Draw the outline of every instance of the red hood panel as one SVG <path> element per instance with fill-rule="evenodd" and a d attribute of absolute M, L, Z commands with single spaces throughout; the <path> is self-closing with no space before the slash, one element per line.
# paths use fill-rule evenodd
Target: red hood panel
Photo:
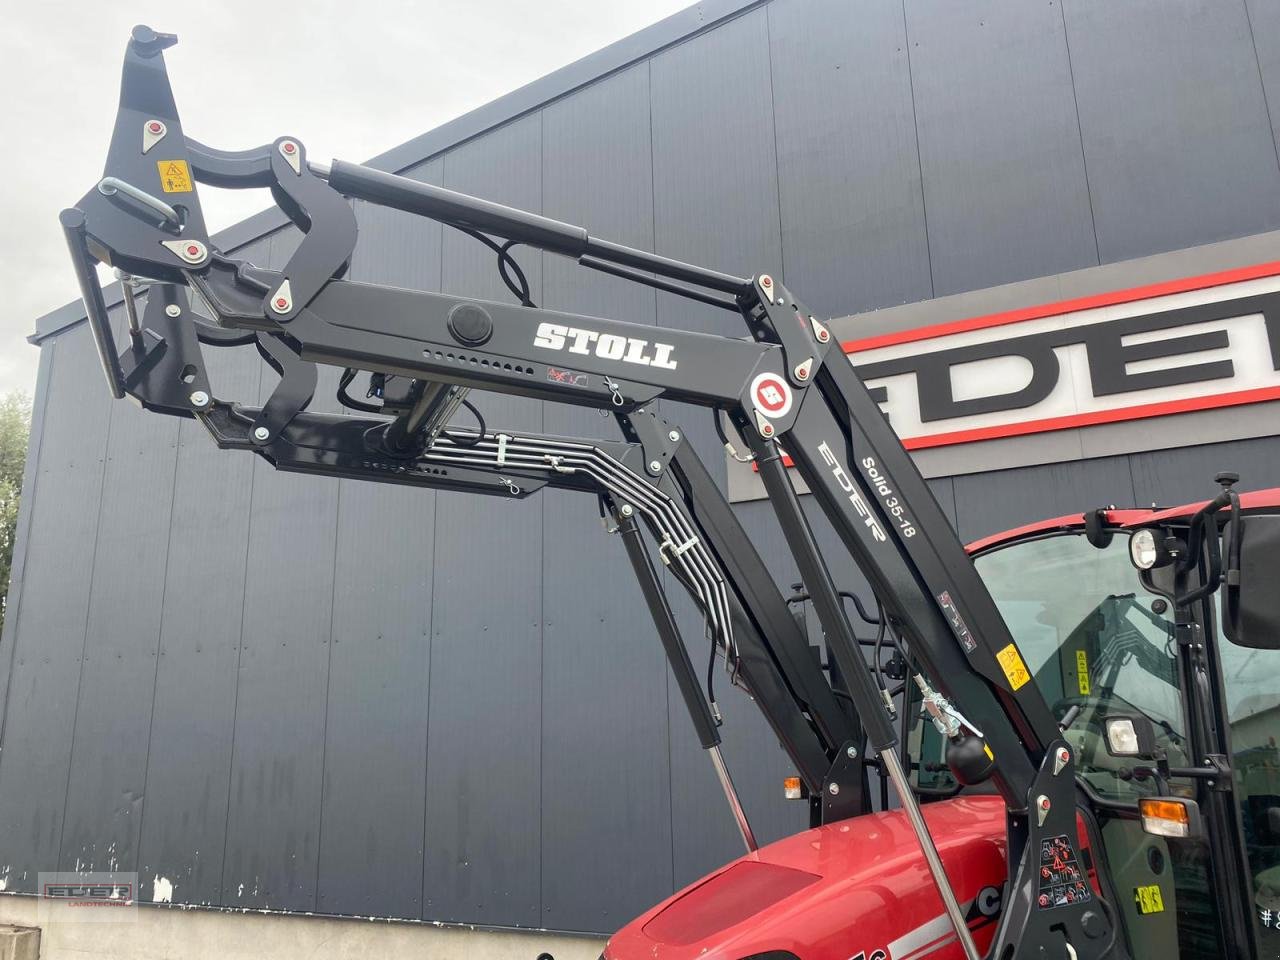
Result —
<path fill-rule="evenodd" d="M 960 960 L 961 954 L 909 823 L 900 810 L 850 819 L 785 838 L 724 867 L 647 912 L 616 933 L 604 953 L 609 960 L 734 960 L 758 953 L 783 950 L 807 960 L 847 960 L 862 951 L 870 959 L 878 949 L 894 960 Z M 927 805 L 923 811 L 959 898 L 966 907 L 978 946 L 984 950 L 992 937 L 1001 886 L 1006 878 L 1004 805 L 997 797 L 966 797 Z"/>
<path fill-rule="evenodd" d="M 742 860 L 679 897 L 643 926 L 643 933 L 655 942 L 682 946 L 698 942 L 752 917 L 781 900 L 820 880 L 820 876 L 758 860 Z"/>

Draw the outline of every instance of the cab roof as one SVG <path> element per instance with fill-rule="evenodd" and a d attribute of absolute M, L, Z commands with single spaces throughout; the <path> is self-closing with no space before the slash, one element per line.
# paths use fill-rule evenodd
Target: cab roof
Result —
<path fill-rule="evenodd" d="M 1085 514 L 1081 512 L 1038 521 L 979 539 L 967 544 L 966 551 L 971 555 L 1029 537 L 1052 532 L 1082 529 L 1085 523 Z M 1204 500 L 1169 508 L 1109 508 L 1104 511 L 1108 527 L 1133 528 L 1157 522 L 1167 522 L 1189 517 L 1206 505 L 1209 501 Z M 1280 508 L 1280 487 L 1245 492 L 1240 495 L 1242 509 Z"/>

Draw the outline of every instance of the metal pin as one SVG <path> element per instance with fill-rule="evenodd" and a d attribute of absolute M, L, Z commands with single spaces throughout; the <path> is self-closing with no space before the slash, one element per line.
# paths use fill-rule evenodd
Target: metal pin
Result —
<path fill-rule="evenodd" d="M 144 155 L 167 135 L 167 126 L 161 121 L 157 119 L 150 119 L 143 124 L 142 143 L 142 151 Z"/>
<path fill-rule="evenodd" d="M 203 243 L 195 240 L 167 240 L 160 241 L 161 245 L 189 264 L 199 264 L 207 258 L 207 251 Z"/>
<path fill-rule="evenodd" d="M 286 278 L 280 285 L 271 298 L 271 307 L 274 312 L 281 315 L 289 313 L 292 308 L 292 299 L 290 281 Z"/>
<path fill-rule="evenodd" d="M 189 399 L 192 405 L 196 407 L 206 407 L 210 402 L 210 397 L 205 391 L 195 391 L 190 395 Z"/>
<path fill-rule="evenodd" d="M 1054 775 L 1057 776 L 1064 769 L 1071 759 L 1070 751 L 1065 747 L 1061 747 L 1055 752 Z"/>
<path fill-rule="evenodd" d="M 624 405 L 625 401 L 621 394 L 618 384 L 606 375 L 603 381 L 605 385 L 611 392 L 611 403 L 615 406 L 620 406 Z"/>
<path fill-rule="evenodd" d="M 301 163 L 300 158 L 301 152 L 296 142 L 289 140 L 283 140 L 279 146 L 279 151 L 286 161 L 296 174 L 300 175 L 301 171 Z"/>

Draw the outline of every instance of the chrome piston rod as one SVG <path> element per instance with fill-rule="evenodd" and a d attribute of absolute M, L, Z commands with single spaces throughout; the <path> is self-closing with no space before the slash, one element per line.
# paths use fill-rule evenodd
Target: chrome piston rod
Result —
<path fill-rule="evenodd" d="M 897 753 L 893 750 L 886 750 L 880 753 L 880 758 L 893 784 L 918 840 L 933 879 L 967 960 L 982 960 L 982 956 L 976 947 L 963 912 L 948 878 L 945 869 L 921 812 L 918 801 L 911 789 Z"/>
<path fill-rule="evenodd" d="M 708 748 L 715 770 L 745 845 L 748 852 L 754 852 L 759 848 L 722 755 L 719 745 L 715 745 Z"/>

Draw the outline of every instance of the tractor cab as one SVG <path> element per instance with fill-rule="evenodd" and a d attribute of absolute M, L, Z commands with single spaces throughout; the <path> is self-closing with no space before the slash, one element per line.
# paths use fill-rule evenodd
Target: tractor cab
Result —
<path fill-rule="evenodd" d="M 1077 755 L 1077 780 L 1083 807 L 1096 819 L 1097 861 L 1112 885 L 1131 956 L 1139 958 L 1242 956 L 1280 957 L 1280 584 L 1280 489 L 1239 495 L 1237 510 L 1200 503 L 1167 510 L 1100 510 L 1046 521 L 970 544 L 975 565 L 1008 623 L 1031 673 Z M 918 782 L 923 791 L 946 795 L 960 790 L 943 763 L 919 763 Z M 927 758 L 942 746 L 927 724 L 916 730 L 915 745 Z"/>

